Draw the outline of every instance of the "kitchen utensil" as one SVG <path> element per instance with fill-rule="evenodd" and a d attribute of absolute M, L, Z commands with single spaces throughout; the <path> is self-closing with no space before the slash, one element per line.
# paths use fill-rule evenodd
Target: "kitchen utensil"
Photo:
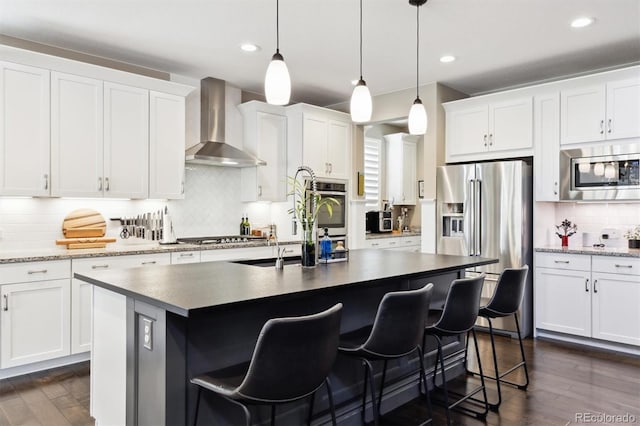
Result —
<path fill-rule="evenodd" d="M 77 209 L 68 214 L 63 220 L 62 229 L 63 235 L 68 238 L 73 237 L 103 237 L 106 232 L 106 223 L 102 215 L 97 211 L 90 209 Z"/>

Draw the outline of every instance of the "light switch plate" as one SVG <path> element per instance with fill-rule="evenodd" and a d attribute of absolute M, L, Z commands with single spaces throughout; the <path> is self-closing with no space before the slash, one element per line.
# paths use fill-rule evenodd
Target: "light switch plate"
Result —
<path fill-rule="evenodd" d="M 143 346 L 150 351 L 153 350 L 153 321 L 147 318 L 143 318 Z"/>

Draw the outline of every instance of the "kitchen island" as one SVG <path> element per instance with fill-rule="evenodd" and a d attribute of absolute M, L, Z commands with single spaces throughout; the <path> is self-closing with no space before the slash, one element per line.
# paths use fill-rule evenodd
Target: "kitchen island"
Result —
<path fill-rule="evenodd" d="M 378 304 L 386 292 L 419 287 L 429 282 L 435 283 L 431 308 L 442 306 L 452 280 L 463 276 L 465 268 L 492 263 L 497 259 L 372 250 L 351 250 L 348 262 L 319 265 L 312 269 L 304 269 L 296 265 L 286 265 L 283 270 L 225 262 L 164 266 L 75 274 L 76 278 L 94 284 L 92 368 L 91 375 L 91 413 L 97 425 L 116 424 L 191 424 L 194 413 L 196 387 L 189 384 L 189 378 L 208 370 L 221 368 L 249 360 L 259 332 L 265 321 L 273 317 L 303 315 L 320 311 L 338 302 L 343 302 L 341 333 L 372 323 Z M 340 424 L 355 424 L 360 422 L 359 406 L 362 375 L 360 364 L 339 356 L 331 376 Z M 417 358 L 389 364 L 382 408 L 383 413 L 417 396 Z M 219 398 L 205 393 L 200 413 L 202 424 L 210 424 L 215 420 L 223 424 L 238 424 L 241 412 Z M 306 414 L 306 401 L 282 406 L 278 411 L 278 420 L 283 424 L 303 424 Z M 459 372 L 464 343 L 461 337 L 446 342 L 447 368 Z M 316 419 L 321 423 L 327 421 L 325 398 L 318 395 L 315 406 Z M 254 410 L 254 420 L 269 419 L 268 406 Z M 435 353 L 428 345 L 425 358 L 431 371 Z"/>

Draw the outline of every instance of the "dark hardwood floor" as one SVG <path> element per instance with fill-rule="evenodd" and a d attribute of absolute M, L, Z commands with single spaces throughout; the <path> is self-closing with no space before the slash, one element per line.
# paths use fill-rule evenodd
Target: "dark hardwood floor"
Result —
<path fill-rule="evenodd" d="M 458 425 L 556 425 L 579 424 L 577 413 L 635 416 L 635 423 L 640 423 L 640 358 L 601 351 L 590 350 L 580 347 L 538 340 L 526 339 L 525 346 L 531 381 L 527 392 L 508 386 L 503 386 L 503 402 L 498 413 L 489 412 L 486 423 L 466 415 L 454 414 L 454 423 Z M 94 425 L 93 419 L 89 415 L 89 363 L 78 364 L 0 381 L 0 425 L 16 426 L 31 425 L 56 426 L 79 425 Z M 418 399 L 383 416 L 382 424 L 402 426 L 415 424 L 428 416 L 423 399 Z M 516 361 L 519 353 L 517 340 L 501 337 L 497 337 L 499 363 L 510 364 Z M 488 335 L 479 333 L 481 355 L 485 370 L 493 371 Z M 445 410 L 434 405 L 434 424 L 446 424 Z M 489 381 L 489 398 L 495 398 L 495 385 Z M 511 379 L 520 380 L 523 376 L 520 370 L 511 375 Z M 619 419 L 608 424 L 620 424 L 624 421 Z M 469 384 L 473 384 L 477 379 L 468 377 Z"/>

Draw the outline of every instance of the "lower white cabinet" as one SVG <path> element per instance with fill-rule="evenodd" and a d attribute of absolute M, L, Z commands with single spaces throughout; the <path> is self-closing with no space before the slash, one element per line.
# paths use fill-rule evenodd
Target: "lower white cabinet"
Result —
<path fill-rule="evenodd" d="M 365 240 L 364 248 L 387 249 L 392 250 L 421 252 L 421 236 L 405 236 L 403 237 L 399 237 L 377 238 Z"/>
<path fill-rule="evenodd" d="M 244 260 L 263 259 L 276 257 L 276 245 L 263 247 L 238 248 L 224 249 L 203 250 L 201 253 L 201 262 L 215 261 L 238 260 Z M 298 254 L 300 254 L 300 245 L 286 246 L 280 247 L 285 249 L 285 256 L 293 256 L 294 247 L 298 250 Z"/>
<path fill-rule="evenodd" d="M 2 306 L 0 313 L 0 368 L 7 368 L 69 355 L 70 349 L 70 261 L 54 261 L 4 265 L 0 269 L 0 295 Z"/>
<path fill-rule="evenodd" d="M 201 261 L 201 254 L 199 250 L 193 250 L 195 251 L 173 252 L 171 254 L 171 264 L 177 264 L 198 263 Z"/>
<path fill-rule="evenodd" d="M 535 285 L 536 297 L 535 303 L 536 313 L 536 328 L 619 343 L 640 346 L 640 312 L 637 307 L 640 302 L 640 259 L 608 256 L 596 256 L 549 253 L 536 253 Z"/>

